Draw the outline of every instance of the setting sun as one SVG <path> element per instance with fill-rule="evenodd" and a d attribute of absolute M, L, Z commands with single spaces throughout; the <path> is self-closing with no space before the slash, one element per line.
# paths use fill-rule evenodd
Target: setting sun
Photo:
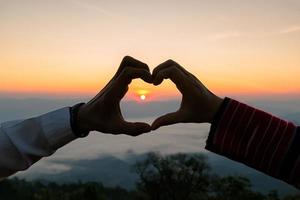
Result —
<path fill-rule="evenodd" d="M 137 95 L 141 101 L 145 101 L 147 97 L 146 95 L 150 93 L 151 92 L 147 89 L 138 89 L 136 92 Z"/>
<path fill-rule="evenodd" d="M 140 99 L 143 101 L 146 100 L 146 96 L 144 95 L 140 95 Z"/>

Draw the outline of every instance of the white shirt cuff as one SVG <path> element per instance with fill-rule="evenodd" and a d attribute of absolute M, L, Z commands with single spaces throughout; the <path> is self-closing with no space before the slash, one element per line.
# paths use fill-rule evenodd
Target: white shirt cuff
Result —
<path fill-rule="evenodd" d="M 61 147 L 77 138 L 73 133 L 71 128 L 70 121 L 70 112 L 69 107 L 65 107 L 65 108 L 50 112 L 39 117 L 41 121 L 42 126 L 44 130 L 45 137 L 46 137 L 51 147 L 55 150 Z"/>

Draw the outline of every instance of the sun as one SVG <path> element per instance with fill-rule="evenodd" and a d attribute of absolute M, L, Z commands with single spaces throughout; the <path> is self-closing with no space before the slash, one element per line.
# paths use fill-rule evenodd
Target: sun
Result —
<path fill-rule="evenodd" d="M 150 92 L 149 90 L 145 89 L 138 89 L 137 91 L 136 89 L 136 94 L 139 100 L 141 101 L 145 101 L 146 100 L 148 95 Z"/>
<path fill-rule="evenodd" d="M 142 101 L 146 100 L 146 95 L 142 94 L 141 96 L 140 94 L 140 98 Z"/>

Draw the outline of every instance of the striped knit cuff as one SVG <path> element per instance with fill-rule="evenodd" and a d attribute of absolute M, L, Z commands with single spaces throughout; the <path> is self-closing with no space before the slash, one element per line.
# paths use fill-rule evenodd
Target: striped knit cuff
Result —
<path fill-rule="evenodd" d="M 213 143 L 213 141 L 216 131 L 217 128 L 223 114 L 230 100 L 228 97 L 225 97 L 219 109 L 214 117 L 214 118 L 212 122 L 210 130 L 206 144 L 206 149 L 212 150 L 214 148 Z"/>
<path fill-rule="evenodd" d="M 283 180 L 297 187 L 300 180 L 300 146 L 300 133 L 294 124 L 280 119 L 263 111 L 254 108 L 245 104 L 239 102 L 232 99 L 226 98 L 222 105 L 213 122 L 211 128 L 207 142 L 206 149 L 234 160 L 242 163 L 276 178 Z M 298 176 L 294 177 L 296 173 Z"/>

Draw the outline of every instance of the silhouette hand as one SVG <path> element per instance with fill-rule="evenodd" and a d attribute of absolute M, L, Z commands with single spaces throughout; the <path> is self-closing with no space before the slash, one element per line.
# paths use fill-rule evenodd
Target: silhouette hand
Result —
<path fill-rule="evenodd" d="M 78 122 L 80 130 L 88 131 L 92 131 L 94 130 L 105 133 L 118 134 L 124 134 L 132 136 L 136 136 L 151 131 L 150 125 L 140 122 L 136 122 L 134 123 L 125 121 L 121 113 L 120 106 L 119 104 L 121 100 L 125 95 L 128 90 L 128 86 L 133 79 L 140 78 L 148 83 L 152 83 L 152 77 L 149 68 L 146 64 L 139 61 L 131 57 L 127 56 L 123 58 L 123 59 L 117 72 L 108 84 L 101 90 L 99 94 L 86 104 L 80 107 L 78 114 Z"/>
<path fill-rule="evenodd" d="M 211 92 L 193 75 L 187 71 L 177 63 L 171 60 L 168 60 L 155 68 L 152 75 L 153 79 L 153 84 L 157 85 L 161 84 L 164 79 L 171 79 L 182 94 L 182 100 L 181 105 L 178 111 L 171 113 L 167 114 L 156 119 L 152 124 L 152 130 L 158 129 L 159 127 L 173 124 L 178 123 L 198 123 L 207 122 L 211 123 L 214 116 L 222 102 L 222 99 L 218 97 Z"/>

